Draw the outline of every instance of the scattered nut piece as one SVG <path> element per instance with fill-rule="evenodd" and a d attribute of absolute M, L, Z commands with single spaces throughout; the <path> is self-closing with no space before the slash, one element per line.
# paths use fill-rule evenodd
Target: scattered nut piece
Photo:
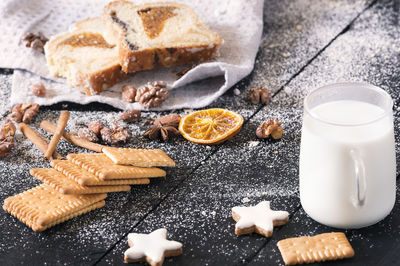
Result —
<path fill-rule="evenodd" d="M 36 35 L 30 32 L 29 32 L 25 34 L 21 37 L 22 42 L 23 41 L 27 43 L 25 43 L 26 45 L 26 47 L 30 47 L 30 43 L 34 38 L 35 36 Z"/>
<path fill-rule="evenodd" d="M 283 129 L 281 126 L 282 123 L 280 122 L 276 119 L 270 119 L 267 121 L 265 121 L 257 128 L 256 133 L 257 137 L 260 138 L 266 138 L 270 136 L 274 139 L 278 139 L 282 138 Z"/>
<path fill-rule="evenodd" d="M 166 82 L 162 81 L 156 81 L 152 82 L 149 82 L 146 84 L 138 88 L 136 94 L 135 100 L 139 102 L 143 107 L 147 109 L 152 107 L 156 107 L 158 106 L 168 98 L 169 94 L 167 90 L 166 89 Z"/>
<path fill-rule="evenodd" d="M 88 129 L 92 132 L 97 136 L 99 136 L 101 131 L 104 127 L 104 125 L 99 121 L 95 121 L 90 123 L 89 122 Z"/>
<path fill-rule="evenodd" d="M 16 129 L 16 128 L 12 121 L 11 121 L 7 119 L 4 124 L 0 127 L 0 141 L 2 141 L 9 137 L 13 137 L 15 135 Z"/>
<path fill-rule="evenodd" d="M 23 115 L 23 111 L 21 110 L 22 104 L 15 104 L 10 111 L 10 116 L 12 120 L 18 123 L 20 123 L 22 120 Z"/>
<path fill-rule="evenodd" d="M 27 123 L 31 121 L 34 116 L 35 116 L 39 109 L 39 105 L 37 104 L 15 104 L 10 111 L 10 116 L 12 120 L 18 123 L 22 122 Z"/>
<path fill-rule="evenodd" d="M 18 123 L 22 122 L 23 112 L 19 111 L 14 111 L 16 112 L 11 112 L 10 117 L 12 120 Z"/>
<path fill-rule="evenodd" d="M 112 137 L 113 133 L 111 129 L 107 127 L 103 127 L 100 132 L 101 137 L 104 142 L 108 144 L 111 143 L 112 143 Z"/>
<path fill-rule="evenodd" d="M 35 96 L 40 97 L 44 97 L 46 94 L 46 89 L 44 85 L 42 84 L 34 84 L 33 86 L 32 84 L 31 90 L 32 88 L 32 92 Z"/>
<path fill-rule="evenodd" d="M 127 143 L 131 138 L 132 136 L 131 132 L 128 127 L 121 125 L 118 124 L 114 122 L 112 126 L 113 134 L 113 138 L 115 142 L 119 145 Z"/>
<path fill-rule="evenodd" d="M 96 134 L 95 134 L 90 130 L 87 128 L 80 128 L 78 131 L 78 135 L 79 137 L 87 140 L 91 142 L 95 142 L 95 143 L 99 142 L 99 139 Z"/>
<path fill-rule="evenodd" d="M 29 123 L 37 113 L 39 109 L 39 105 L 35 103 L 33 104 L 31 104 L 26 110 L 25 108 L 24 114 L 22 120 L 22 122 L 27 123 Z"/>
<path fill-rule="evenodd" d="M 32 41 L 30 45 L 31 48 L 42 53 L 44 53 L 44 44 L 40 39 L 36 39 Z"/>
<path fill-rule="evenodd" d="M 29 47 L 40 52 L 44 53 L 44 46 L 45 44 L 48 40 L 43 34 L 39 32 L 38 34 L 28 33 L 22 36 L 21 40 L 25 42 L 25 46 L 28 47 Z"/>
<path fill-rule="evenodd" d="M 141 116 L 141 111 L 139 110 L 130 110 L 125 112 L 119 116 L 118 120 L 123 121 L 128 123 L 134 121 L 138 120 Z"/>
<path fill-rule="evenodd" d="M 267 88 L 263 87 L 255 87 L 257 88 L 252 88 L 249 93 L 248 96 L 250 100 L 253 104 L 257 104 L 261 102 L 263 104 L 265 104 L 269 102 L 271 98 L 271 94 L 269 90 Z"/>
<path fill-rule="evenodd" d="M 8 155 L 11 151 L 14 146 L 14 142 L 13 144 L 12 139 L 13 138 L 9 139 L 8 138 L 0 142 L 0 158 L 4 158 L 4 157 L 8 156 Z"/>
<path fill-rule="evenodd" d="M 161 126 L 172 126 L 176 128 L 178 128 L 180 120 L 181 120 L 181 116 L 177 114 L 171 114 L 158 118 L 154 121 L 154 125 Z"/>
<path fill-rule="evenodd" d="M 16 128 L 12 121 L 8 120 L 6 120 L 4 124 L 0 127 L 0 158 L 3 158 L 7 156 L 11 151 L 14 146 L 14 140 L 13 138 L 15 134 L 16 130 Z"/>
<path fill-rule="evenodd" d="M 124 101 L 130 102 L 134 102 L 136 96 L 137 90 L 133 85 L 126 85 L 122 87 L 122 96 Z"/>
<path fill-rule="evenodd" d="M 118 123 L 114 123 L 112 129 L 106 128 L 108 127 L 103 127 L 100 132 L 102 139 L 106 144 L 114 146 L 119 146 L 119 145 L 127 143 L 130 139 L 131 137 L 131 133 L 128 128 L 117 124 Z"/>

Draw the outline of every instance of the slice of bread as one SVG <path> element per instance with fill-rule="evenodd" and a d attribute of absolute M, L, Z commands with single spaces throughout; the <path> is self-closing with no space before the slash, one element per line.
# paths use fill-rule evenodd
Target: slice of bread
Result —
<path fill-rule="evenodd" d="M 217 56 L 218 52 L 218 47 L 222 42 L 222 38 L 217 34 L 210 30 L 207 25 L 203 23 L 201 19 L 192 9 L 185 5 L 173 2 L 167 2 L 149 3 L 137 5 L 127 1 L 117 1 L 109 3 L 104 9 L 103 19 L 108 28 L 117 36 L 119 36 L 119 62 L 124 72 L 133 72 L 151 69 L 158 65 L 169 67 L 174 65 L 205 61 Z"/>
<path fill-rule="evenodd" d="M 55 76 L 65 77 L 70 85 L 78 88 L 84 93 L 88 95 L 93 95 L 97 94 L 119 82 L 128 76 L 120 68 L 118 57 L 118 38 L 111 34 L 106 34 L 110 31 L 106 30 L 101 18 L 92 18 L 77 23 L 71 26 L 68 32 L 62 33 L 52 37 L 45 45 L 45 53 L 48 66 L 51 74 Z"/>

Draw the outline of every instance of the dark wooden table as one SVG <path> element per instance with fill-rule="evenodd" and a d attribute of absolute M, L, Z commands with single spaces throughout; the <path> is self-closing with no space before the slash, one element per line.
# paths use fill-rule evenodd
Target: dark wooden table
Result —
<path fill-rule="evenodd" d="M 41 233 L 36 233 L 4 211 L 0 211 L 0 265 L 114 265 L 123 264 L 123 253 L 127 248 L 127 234 L 131 232 L 150 232 L 161 227 L 167 228 L 170 238 L 184 243 L 183 255 L 165 260 L 165 265 L 267 265 L 284 264 L 275 243 L 284 238 L 342 230 L 326 227 L 309 218 L 300 205 L 298 191 L 298 166 L 302 111 L 302 101 L 309 90 L 326 84 L 341 81 L 364 81 L 381 87 L 391 94 L 395 102 L 394 109 L 397 158 L 399 163 L 400 74 L 400 26 L 399 1 L 344 0 L 338 1 L 287 0 L 283 1 L 265 1 L 263 38 L 253 72 L 210 106 L 227 108 L 245 116 L 244 128 L 235 138 L 221 145 L 209 147 L 193 144 L 181 138 L 165 143 L 146 140 L 141 135 L 146 128 L 145 121 L 167 113 L 147 112 L 139 123 L 130 125 L 135 137 L 128 147 L 162 148 L 178 163 L 176 168 L 167 170 L 167 178 L 153 181 L 148 185 L 133 187 L 131 192 L 110 193 L 105 207 L 63 223 Z M 392 213 L 378 224 L 358 230 L 344 230 L 355 251 L 355 258 L 328 263 L 333 264 L 377 265 L 398 265 L 400 258 L 400 197 L 398 189 L 397 200 Z M 29 175 L 29 168 L 49 166 L 42 160 L 40 152 L 20 135 L 17 135 L 17 146 L 9 157 L 0 160 L 0 202 L 9 196 L 19 193 L 40 183 Z M 263 200 L 270 200 L 273 209 L 286 210 L 290 213 L 290 223 L 275 229 L 271 239 L 256 234 L 238 237 L 234 233 L 234 222 L 231 216 L 231 207 L 239 205 L 253 205 Z M 94 104 L 83 106 L 70 103 L 62 103 L 43 108 L 31 124 L 49 139 L 50 135 L 38 129 L 42 118 L 56 121 L 60 109 L 71 110 L 71 119 L 67 130 L 76 130 L 80 125 L 96 119 L 109 123 L 116 119 L 119 111 L 104 105 Z M 258 140 L 254 131 L 262 121 L 269 118 L 276 118 L 283 121 L 284 135 L 280 141 Z M 245 97 L 252 86 L 266 86 L 274 92 L 272 102 L 264 106 L 250 104 Z M 6 116 L 12 73 L 2 69 L 0 78 L 2 116 Z M 85 150 L 62 141 L 57 149 L 64 155 Z M 182 115 L 189 110 L 178 110 Z"/>

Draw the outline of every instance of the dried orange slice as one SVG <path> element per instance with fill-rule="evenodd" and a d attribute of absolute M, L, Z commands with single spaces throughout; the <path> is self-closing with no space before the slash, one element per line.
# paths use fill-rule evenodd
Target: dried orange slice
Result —
<path fill-rule="evenodd" d="M 242 116 L 234 112 L 225 109 L 215 108 L 213 109 L 201 110 L 187 115 L 182 118 L 179 124 L 179 130 L 183 137 L 192 142 L 200 144 L 219 144 L 231 138 L 239 132 L 243 124 L 244 120 Z"/>

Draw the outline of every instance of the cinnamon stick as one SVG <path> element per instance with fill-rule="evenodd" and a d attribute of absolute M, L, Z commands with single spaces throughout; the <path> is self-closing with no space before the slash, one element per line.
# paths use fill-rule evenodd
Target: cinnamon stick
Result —
<path fill-rule="evenodd" d="M 57 124 L 56 130 L 48 146 L 48 148 L 46 152 L 45 153 L 45 158 L 50 159 L 51 156 L 55 150 L 58 143 L 64 132 L 64 130 L 66 126 L 70 116 L 70 114 L 69 112 L 64 110 L 63 112 L 62 110 Z"/>
<path fill-rule="evenodd" d="M 19 123 L 18 128 L 38 149 L 44 153 L 48 150 L 48 143 L 33 129 L 26 124 L 24 123 Z M 51 156 L 55 159 L 65 159 L 61 155 L 56 152 L 54 152 Z"/>
<path fill-rule="evenodd" d="M 107 146 L 105 146 L 88 141 L 73 134 L 64 131 L 63 138 L 69 142 L 78 146 L 97 152 L 102 152 L 102 149 Z M 47 120 L 43 120 L 40 125 L 41 128 L 51 133 L 55 133 L 57 128 L 54 124 Z"/>

